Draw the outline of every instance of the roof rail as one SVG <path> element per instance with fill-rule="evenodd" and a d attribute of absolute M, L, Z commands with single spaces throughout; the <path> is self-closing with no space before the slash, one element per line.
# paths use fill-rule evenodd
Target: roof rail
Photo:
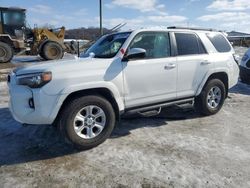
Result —
<path fill-rule="evenodd" d="M 173 26 L 169 26 L 171 27 L 167 27 L 167 29 L 183 29 L 192 30 L 196 30 L 211 31 L 217 31 L 211 28 L 202 28 L 188 27 L 183 27 Z"/>

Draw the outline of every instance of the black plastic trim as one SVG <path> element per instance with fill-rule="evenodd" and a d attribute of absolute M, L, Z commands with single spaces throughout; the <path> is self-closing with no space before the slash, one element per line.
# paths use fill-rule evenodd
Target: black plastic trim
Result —
<path fill-rule="evenodd" d="M 176 104 L 183 104 L 188 103 L 194 100 L 194 96 L 190 97 L 188 97 L 176 99 L 172 100 L 164 101 L 156 103 L 149 104 L 140 106 L 133 107 L 125 109 L 124 113 L 127 113 L 133 111 L 142 111 L 150 109 L 152 109 L 164 106 L 170 106 Z"/>

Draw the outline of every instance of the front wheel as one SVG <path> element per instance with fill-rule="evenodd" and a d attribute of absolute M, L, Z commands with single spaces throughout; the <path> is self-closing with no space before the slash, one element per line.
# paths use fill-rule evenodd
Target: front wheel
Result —
<path fill-rule="evenodd" d="M 217 113 L 218 112 L 219 112 L 223 105 L 226 97 L 226 91 L 224 83 L 221 80 L 217 79 L 211 79 L 213 80 L 209 80 L 205 87 L 203 89 L 201 93 L 195 100 L 195 107 L 197 111 L 204 115 L 212 115 Z"/>
<path fill-rule="evenodd" d="M 111 104 L 105 99 L 99 96 L 86 96 L 78 98 L 71 101 L 63 110 L 60 120 L 60 128 L 62 132 L 67 139 L 71 142 L 79 149 L 89 149 L 94 147 L 100 144 L 106 140 L 110 135 L 115 125 L 115 114 Z"/>
<path fill-rule="evenodd" d="M 46 60 L 51 60 L 62 59 L 64 54 L 63 48 L 62 47 L 59 43 L 50 41 L 48 42 L 42 47 L 42 51 L 40 52 L 40 56 Z"/>

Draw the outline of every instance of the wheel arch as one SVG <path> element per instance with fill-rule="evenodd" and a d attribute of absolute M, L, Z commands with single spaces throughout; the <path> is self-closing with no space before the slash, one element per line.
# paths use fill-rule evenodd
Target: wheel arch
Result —
<path fill-rule="evenodd" d="M 10 36 L 8 35 L 3 35 L 5 36 L 0 36 L 0 42 L 1 42 L 5 43 L 9 45 L 13 48 L 15 48 L 14 43 Z"/>
<path fill-rule="evenodd" d="M 229 84 L 229 80 L 228 75 L 225 71 L 221 71 L 219 72 L 215 72 L 209 75 L 207 78 L 199 88 L 196 94 L 197 97 L 201 92 L 203 88 L 207 85 L 208 81 L 212 80 L 213 79 L 218 79 L 222 81 L 225 86 L 226 90 L 226 97 L 228 96 Z"/>
<path fill-rule="evenodd" d="M 63 109 L 69 102 L 76 98 L 83 97 L 81 96 L 93 95 L 100 96 L 104 98 L 109 101 L 113 108 L 115 112 L 116 118 L 119 122 L 120 118 L 120 109 L 117 101 L 115 98 L 113 93 L 107 88 L 101 87 L 103 88 L 96 88 L 86 89 L 75 91 L 69 94 L 64 100 L 58 112 L 53 124 L 55 124 L 58 120 L 59 119 Z"/>

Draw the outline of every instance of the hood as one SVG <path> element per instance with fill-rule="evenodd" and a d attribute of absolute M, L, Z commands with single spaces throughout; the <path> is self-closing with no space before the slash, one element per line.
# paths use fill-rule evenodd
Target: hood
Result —
<path fill-rule="evenodd" d="M 107 64 L 107 62 L 110 62 L 110 59 L 106 59 L 88 58 L 77 58 L 79 59 L 67 60 L 48 61 L 44 63 L 39 63 L 31 65 L 24 66 L 16 68 L 13 72 L 17 75 L 31 74 L 34 73 L 49 71 L 54 72 L 64 72 L 78 70 L 90 69 L 94 69 L 101 66 L 99 65 L 102 64 Z"/>

